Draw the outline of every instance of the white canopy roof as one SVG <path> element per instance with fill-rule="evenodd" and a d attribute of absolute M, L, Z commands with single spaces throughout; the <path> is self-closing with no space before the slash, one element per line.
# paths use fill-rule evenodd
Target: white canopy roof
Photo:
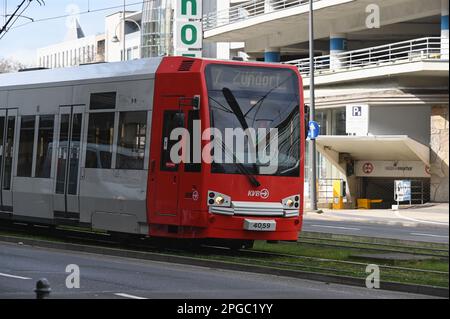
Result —
<path fill-rule="evenodd" d="M 415 161 L 420 160 L 429 166 L 430 154 L 429 147 L 403 135 L 398 136 L 320 136 L 317 140 L 318 150 L 327 153 L 348 153 L 355 160 L 396 160 Z"/>

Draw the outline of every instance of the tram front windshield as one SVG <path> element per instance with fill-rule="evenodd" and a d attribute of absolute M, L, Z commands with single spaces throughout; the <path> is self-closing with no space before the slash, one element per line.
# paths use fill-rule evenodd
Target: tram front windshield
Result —
<path fill-rule="evenodd" d="M 282 68 L 243 66 L 212 64 L 207 66 L 206 73 L 210 113 L 211 128 L 219 130 L 222 141 L 221 155 L 216 157 L 212 164 L 212 173 L 240 174 L 244 171 L 254 175 L 299 176 L 300 170 L 300 107 L 299 80 L 297 75 L 293 70 Z M 254 135 L 247 134 L 243 147 L 239 147 L 234 134 L 234 142 L 230 140 L 230 130 L 242 129 L 245 133 L 254 131 Z M 217 152 L 217 143 L 213 152 Z M 274 138 L 276 132 L 277 138 Z"/>

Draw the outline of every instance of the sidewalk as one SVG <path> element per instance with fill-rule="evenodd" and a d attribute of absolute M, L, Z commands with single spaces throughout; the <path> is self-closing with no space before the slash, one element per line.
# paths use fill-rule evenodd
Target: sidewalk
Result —
<path fill-rule="evenodd" d="M 414 227 L 422 224 L 432 227 L 449 227 L 449 204 L 445 203 L 446 204 L 432 204 L 420 207 L 407 208 L 396 211 L 389 209 L 360 210 L 356 209 L 352 210 L 334 210 L 324 209 L 322 215 L 311 211 L 305 211 L 304 220 L 340 221 L 341 222 L 355 222 L 394 225 L 410 226 Z"/>

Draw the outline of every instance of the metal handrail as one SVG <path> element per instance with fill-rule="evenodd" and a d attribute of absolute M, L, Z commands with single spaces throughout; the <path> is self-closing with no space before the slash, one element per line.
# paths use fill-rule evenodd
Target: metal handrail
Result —
<path fill-rule="evenodd" d="M 266 0 L 253 0 L 231 7 L 231 8 L 208 13 L 203 15 L 203 27 L 205 31 L 218 27 L 248 19 L 249 18 L 285 9 L 308 4 L 310 0 L 274 0 L 270 1 Z M 320 0 L 313 0 L 318 1 Z"/>
<path fill-rule="evenodd" d="M 318 181 L 317 194 L 318 202 L 322 203 L 326 203 L 330 204 L 333 203 L 334 197 L 334 184 L 335 180 L 340 182 L 345 180 L 338 178 L 319 178 Z"/>
<path fill-rule="evenodd" d="M 419 60 L 434 59 L 441 59 L 441 41 L 440 37 L 427 37 L 384 45 L 356 50 L 339 53 L 332 56 L 330 55 L 315 57 L 314 60 L 315 72 L 322 74 L 344 71 L 353 70 L 366 67 L 382 65 L 404 61 L 405 62 L 411 62 Z M 303 75 L 309 75 L 310 71 L 309 58 L 294 60 L 283 63 L 297 66 Z"/>

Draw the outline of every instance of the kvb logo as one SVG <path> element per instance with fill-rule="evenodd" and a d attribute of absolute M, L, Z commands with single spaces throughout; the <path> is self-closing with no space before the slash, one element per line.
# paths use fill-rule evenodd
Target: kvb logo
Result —
<path fill-rule="evenodd" d="M 267 199 L 270 195 L 269 190 L 267 189 L 264 189 L 260 190 L 249 190 L 248 193 L 248 197 L 260 197 L 262 199 Z"/>

